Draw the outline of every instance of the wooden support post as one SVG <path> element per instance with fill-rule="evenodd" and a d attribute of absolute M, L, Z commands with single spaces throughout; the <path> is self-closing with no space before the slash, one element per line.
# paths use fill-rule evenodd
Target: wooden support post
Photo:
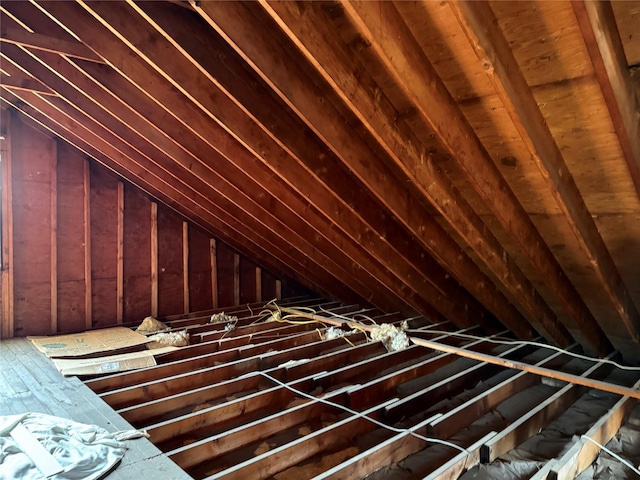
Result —
<path fill-rule="evenodd" d="M 151 280 L 151 315 L 156 318 L 158 314 L 158 225 L 157 202 L 151 202 Z"/>
<path fill-rule="evenodd" d="M 549 478 L 553 480 L 567 480 L 574 479 L 594 461 L 600 451 L 597 445 L 587 440 L 581 439 L 568 451 L 560 458 L 554 461 Z M 583 435 L 591 438 L 601 445 L 606 445 L 614 436 L 625 421 L 637 402 L 628 396 L 624 396 Z M 640 390 L 640 380 L 632 388 Z"/>
<path fill-rule="evenodd" d="M 217 272 L 216 241 L 214 238 L 210 238 L 210 254 L 211 276 L 211 286 L 212 304 L 212 308 L 214 309 L 218 308 L 218 279 Z"/>
<path fill-rule="evenodd" d="M 89 159 L 85 159 L 84 164 L 84 254 L 84 273 L 85 295 L 85 327 L 87 330 L 92 328 L 92 278 L 91 255 L 91 194 L 90 163 Z"/>
<path fill-rule="evenodd" d="M 275 284 L 276 298 L 277 300 L 281 300 L 282 296 L 282 284 L 281 280 L 277 279 L 276 278 Z"/>
<path fill-rule="evenodd" d="M 233 258 L 233 297 L 234 305 L 240 305 L 240 257 L 238 253 L 234 253 Z"/>
<path fill-rule="evenodd" d="M 503 359 L 493 356 L 468 350 L 414 337 L 410 337 L 411 341 L 418 345 L 436 350 L 450 353 L 454 353 L 461 356 L 499 365 L 509 368 L 525 371 L 550 378 L 580 385 L 622 395 L 628 395 L 633 398 L 640 399 L 640 392 L 639 390 L 597 380 L 585 378 L 580 376 L 512 360 Z"/>
<path fill-rule="evenodd" d="M 52 147 L 52 157 L 50 163 L 50 214 L 51 218 L 50 241 L 50 268 L 51 290 L 51 306 L 50 333 L 54 334 L 58 332 L 58 259 L 57 236 L 58 238 L 57 191 L 57 140 L 50 140 Z"/>
<path fill-rule="evenodd" d="M 262 270 L 260 267 L 256 267 L 255 272 L 256 277 L 255 284 L 255 301 L 257 302 L 261 302 L 262 300 Z"/>
<path fill-rule="evenodd" d="M 187 222 L 183 221 L 182 237 L 183 281 L 183 310 L 186 315 L 190 312 L 190 306 L 189 295 L 190 291 L 189 278 L 189 227 Z"/>
<path fill-rule="evenodd" d="M 11 142 L 11 123 L 14 117 L 8 110 L 0 110 L 0 133 L 5 139 L 0 140 L 2 195 L 1 201 L 2 215 L 2 250 L 1 254 L 2 268 L 2 317 L 1 334 L 2 338 L 9 338 L 14 336 L 14 293 L 13 288 L 14 284 L 13 261 L 13 220 Z"/>
<path fill-rule="evenodd" d="M 451 459 L 425 477 L 423 480 L 449 480 L 458 478 L 465 472 L 480 462 L 480 453 L 481 447 L 495 435 L 495 432 L 490 432 L 479 440 L 467 448 L 469 454 L 462 452 Z"/>
<path fill-rule="evenodd" d="M 124 186 L 123 182 L 118 182 L 117 203 L 117 266 L 116 283 L 117 295 L 116 318 L 116 324 L 122 324 L 123 320 L 124 296 Z"/>

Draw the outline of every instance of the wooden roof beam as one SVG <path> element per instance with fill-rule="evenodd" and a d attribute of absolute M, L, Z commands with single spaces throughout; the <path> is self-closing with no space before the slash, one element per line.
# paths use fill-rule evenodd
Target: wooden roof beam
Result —
<path fill-rule="evenodd" d="M 19 45 L 29 47 L 98 63 L 104 63 L 104 61 L 94 52 L 85 45 L 78 41 L 72 41 L 51 35 L 36 32 L 31 33 L 13 22 L 4 17 L 0 26 L 0 41 L 4 43 Z"/>
<path fill-rule="evenodd" d="M 436 304 L 438 309 L 462 325 L 472 320 L 464 317 L 469 316 L 471 311 L 476 311 L 482 316 L 482 311 L 472 306 L 475 302 L 463 291 L 455 292 L 454 285 L 447 285 L 447 282 L 440 283 L 440 287 L 445 289 L 447 295 L 438 297 L 438 293 L 429 289 L 427 284 L 421 285 L 413 279 L 406 292 L 400 291 L 401 284 L 398 284 L 398 280 L 385 280 L 385 276 L 392 272 L 396 272 L 398 267 L 407 268 L 412 268 L 411 263 L 406 267 L 402 264 L 396 262 L 385 264 L 386 268 L 374 270 L 374 266 L 367 267 L 373 275 L 385 282 L 387 289 L 395 289 L 397 295 L 404 299 L 410 305 L 436 320 L 441 318 L 440 313 L 428 305 L 416 295 L 411 293 L 411 289 L 421 289 L 421 296 Z M 72 6 L 62 5 L 51 5 L 43 3 L 44 8 L 48 8 L 51 13 L 61 17 L 66 24 L 80 36 L 89 38 L 88 42 L 97 50 L 110 59 L 112 64 L 124 69 L 123 74 L 130 76 L 141 75 L 145 68 L 138 63 L 126 67 L 127 54 L 118 55 L 114 53 L 118 49 L 111 40 L 102 33 L 102 28 L 97 26 L 90 27 L 91 22 L 88 18 L 69 20 L 71 14 Z M 198 79 L 203 75 L 196 70 L 193 75 L 188 77 L 184 82 L 180 82 L 181 88 L 185 89 L 191 84 L 195 85 L 190 91 L 204 102 L 210 104 L 215 108 L 221 109 L 220 104 L 221 98 L 217 101 L 212 101 L 210 88 L 205 93 L 198 85 L 202 86 L 206 79 Z M 253 177 L 262 181 L 268 181 L 274 176 L 267 171 L 260 175 L 256 174 L 256 169 L 263 169 L 261 164 L 255 164 L 253 158 L 247 157 L 247 152 L 242 149 L 236 149 L 227 155 L 230 161 L 239 162 L 244 162 L 245 170 L 252 172 Z M 117 27 L 124 30 L 119 34 L 124 38 L 137 34 L 143 34 L 150 31 L 150 26 L 142 23 L 134 23 L 129 15 L 124 15 L 128 20 L 127 25 Z M 167 54 L 164 46 L 158 41 L 145 50 L 144 54 L 148 55 L 149 61 L 162 62 L 167 63 Z M 154 91 L 154 97 L 166 103 L 168 111 L 184 110 L 184 98 L 172 103 L 169 99 L 173 97 L 172 92 L 165 93 Z M 91 3 L 91 8 L 95 15 L 101 14 L 106 18 L 105 22 L 112 20 L 111 10 L 128 7 L 121 5 L 117 7 L 111 4 L 100 5 Z M 291 197 L 291 192 L 287 189 L 279 188 L 284 204 L 295 206 L 295 201 L 284 197 Z M 165 121 L 166 113 L 152 115 L 149 109 L 154 107 L 145 106 L 145 115 L 157 122 L 156 118 Z M 360 233 L 351 233 L 353 239 L 355 235 L 361 238 L 366 234 L 367 238 L 380 244 L 379 238 L 365 231 Z M 332 235 L 339 240 L 331 228 L 320 228 L 320 235 Z M 193 66 L 183 63 L 187 60 L 183 60 L 180 64 L 185 68 L 178 68 L 178 72 L 193 71 Z M 311 186 L 303 194 L 319 198 L 316 194 L 317 187 Z M 194 115 L 183 114 L 183 121 L 193 125 L 195 119 Z M 379 255 L 378 260 L 388 262 L 392 259 L 399 259 L 391 255 Z M 371 301 L 379 302 L 380 296 L 375 295 L 362 295 Z M 258 140 L 259 153 L 268 146 L 264 140 Z M 97 71 L 99 66 L 82 65 L 82 68 L 91 71 Z M 194 141 L 186 142 L 182 139 L 183 145 L 188 149 L 193 149 Z M 298 207 L 299 212 L 305 211 L 313 219 L 312 212 L 307 211 L 307 205 Z M 147 68 L 146 79 L 159 76 Z M 222 139 L 218 145 L 223 145 L 227 148 L 234 143 Z M 138 48 L 143 48 L 144 43 L 140 41 L 131 41 Z M 172 135 L 174 129 L 162 127 L 167 135 Z M 211 129 L 211 119 L 203 119 L 203 123 L 208 123 L 207 132 Z M 230 119 L 231 111 L 227 108 L 222 115 Z M 175 71 L 167 70 L 165 77 L 171 74 L 174 79 L 176 74 Z M 201 131 L 198 133 L 205 138 L 212 138 L 212 136 Z M 103 81 L 106 88 L 112 88 L 111 81 Z M 141 101 L 130 100 L 130 104 L 135 104 L 137 109 Z M 280 154 L 276 151 L 269 158 L 278 158 Z M 288 166 L 280 171 L 288 173 L 292 168 Z M 234 110 L 238 107 L 230 102 L 229 108 Z M 210 155 L 198 154 L 199 158 L 208 158 Z M 121 43 L 119 48 L 123 52 L 127 50 Z M 121 83 L 121 79 L 111 77 L 114 81 Z M 158 50 L 159 54 L 153 53 L 150 48 Z M 351 225 L 354 221 L 347 221 L 344 225 Z M 361 260 L 359 264 L 368 265 Z M 455 298 L 459 301 L 448 301 Z M 301 182 L 293 182 L 293 185 L 298 184 Z M 465 303 L 470 308 L 464 308 Z M 413 275 L 415 279 L 415 273 L 408 273 Z M 401 276 L 400 280 L 406 282 Z M 220 138 L 220 133 L 215 136 Z M 132 34 L 131 29 L 136 30 Z M 146 99 L 143 103 L 149 103 Z M 223 132 L 223 136 L 229 133 Z M 177 57 L 172 59 L 178 61 Z M 424 269 L 421 275 L 425 274 Z M 153 36 L 153 32 L 148 34 Z"/>
<path fill-rule="evenodd" d="M 598 81 L 606 103 L 638 196 L 640 197 L 640 93 L 634 86 L 610 1 L 585 1 L 577 0 L 571 2 L 595 71 L 595 75 Z"/>
<path fill-rule="evenodd" d="M 610 343 L 577 291 L 564 272 L 526 212 L 492 160 L 464 115 L 416 41 L 393 4 L 389 2 L 367 2 L 353 3 L 342 0 L 341 5 L 348 19 L 354 27 L 370 45 L 372 50 L 398 85 L 415 106 L 418 113 L 431 128 L 470 182 L 507 232 L 511 234 L 524 255 L 568 314 L 572 330 L 583 335 L 577 340 L 600 354 L 607 354 L 611 349 Z"/>
<path fill-rule="evenodd" d="M 503 104 L 568 222 L 599 280 L 619 319 L 620 325 L 615 328 L 601 320 L 601 327 L 608 335 L 613 344 L 626 355 L 637 358 L 640 341 L 640 315 L 600 234 L 596 225 L 552 135 L 529 87 L 488 3 L 484 2 L 455 2 L 451 6 Z M 615 25 L 611 8 L 605 9 L 605 2 L 587 2 L 589 5 L 573 3 L 577 13 L 583 8 L 600 15 L 593 21 L 603 25 L 600 29 L 610 31 Z M 631 95 L 619 101 L 634 101 L 628 107 L 628 117 L 634 121 L 634 140 L 640 156 L 640 111 L 632 89 L 622 90 Z M 603 42 L 614 37 L 610 34 L 604 34 Z M 608 20 L 605 24 L 602 12 L 608 12 Z M 581 26 L 584 30 L 587 26 L 581 21 Z M 620 43 L 620 54 L 624 54 Z M 628 68 L 626 77 L 629 81 Z"/>
<path fill-rule="evenodd" d="M 553 342 L 565 346 L 571 343 L 571 336 L 544 300 L 469 204 L 438 167 L 432 156 L 424 153 L 423 148 L 395 109 L 379 90 L 364 68 L 356 68 L 359 62 L 353 53 L 339 38 L 335 31 L 326 27 L 328 15 L 321 5 L 312 3 L 303 7 L 289 2 L 271 2 L 261 1 L 262 6 L 357 116 L 406 175 L 416 183 L 421 191 L 482 260 L 498 280 L 537 331 Z"/>
<path fill-rule="evenodd" d="M 417 199 L 409 195 L 404 185 L 399 182 L 389 168 L 354 131 L 345 128 L 345 122 L 336 108 L 327 101 L 327 92 L 319 87 L 314 80 L 308 77 L 284 43 L 274 36 L 273 31 L 266 29 L 264 23 L 249 11 L 253 6 L 245 3 L 227 2 L 219 3 L 201 2 L 195 8 L 233 47 L 275 91 L 333 151 L 350 170 L 366 185 L 379 201 L 395 215 L 399 223 L 416 237 L 422 247 L 431 253 L 444 266 L 504 324 L 521 337 L 532 337 L 532 330 L 527 321 L 490 280 L 426 210 Z"/>
<path fill-rule="evenodd" d="M 115 148 L 121 141 L 105 131 L 98 129 L 99 133 L 95 133 L 85 125 L 89 120 L 61 102 L 57 108 L 36 95 L 25 92 L 16 92 L 17 101 L 16 107 L 29 115 L 36 118 L 39 123 L 52 130 L 55 134 L 86 151 L 94 158 L 98 158 L 117 173 L 137 184 L 142 185 L 144 190 L 159 199 L 164 199 L 169 206 L 175 204 L 187 209 L 192 208 L 197 218 L 205 218 L 204 225 L 216 225 L 218 229 L 216 234 L 231 245 L 240 245 L 240 249 L 252 252 L 250 255 L 267 265 L 285 265 L 291 259 L 286 252 L 278 254 L 278 247 L 269 247 L 271 254 L 263 250 L 266 239 L 262 240 L 262 246 L 255 245 L 250 240 L 255 234 L 242 233 L 242 229 L 248 227 L 235 217 L 217 208 L 208 211 L 184 193 L 181 188 L 165 184 L 155 173 L 155 169 L 147 164 L 143 166 L 137 163 Z M 273 267 L 273 271 L 285 273 L 304 284 L 306 267 L 300 266 L 294 267 Z M 322 289 L 322 281 L 318 280 L 309 287 Z M 345 285 L 345 296 L 353 295 L 355 299 L 360 297 L 353 294 Z M 335 278 L 326 284 L 335 285 Z M 26 108 L 22 102 L 28 104 L 33 110 Z M 5 95 L 12 95 L 8 90 L 4 90 Z M 60 108 L 68 110 L 65 114 Z M 216 213 L 224 218 L 215 217 Z M 81 115 L 77 119 L 74 115 Z"/>
<path fill-rule="evenodd" d="M 81 110 L 112 130 L 121 138 L 126 140 L 163 169 L 182 181 L 185 189 L 193 189 L 194 194 L 204 195 L 216 202 L 228 203 L 221 209 L 232 212 L 233 208 L 228 202 L 234 202 L 236 206 L 257 218 L 267 226 L 270 221 L 270 213 L 261 207 L 262 203 L 271 204 L 271 211 L 278 211 L 276 201 L 268 201 L 269 189 L 265 190 L 261 198 L 259 186 L 249 186 L 254 182 L 249 178 L 239 182 L 240 187 L 235 187 L 225 178 L 219 175 L 223 165 L 217 160 L 218 169 L 214 170 L 202 168 L 198 160 L 186 155 L 184 150 L 178 148 L 146 123 L 135 118 L 130 111 L 123 107 L 118 99 L 105 97 L 103 92 L 58 56 L 35 52 L 34 57 L 46 65 L 50 64 L 62 72 L 58 75 L 66 75 L 66 81 L 83 91 L 87 98 L 78 97 L 77 93 L 69 85 L 45 71 L 35 60 L 25 55 L 19 61 L 34 74 L 46 81 L 66 98 L 81 106 Z M 276 219 L 278 226 L 270 228 L 263 238 L 269 238 L 269 232 L 284 232 L 289 241 L 297 240 L 294 245 L 303 249 L 306 242 L 294 229 L 299 223 L 295 218 L 288 218 L 285 224 Z M 316 251 L 310 248 L 309 258 L 316 259 L 325 248 L 318 246 Z M 331 260 L 338 262 L 344 251 L 335 249 Z M 204 158 L 211 160 L 216 159 L 216 152 L 209 152 Z M 296 199 L 288 198 L 285 194 L 284 199 L 295 205 Z M 302 225 L 298 227 L 299 233 L 309 228 Z M 351 285 L 356 286 L 361 279 L 351 280 Z M 110 111 L 119 121 L 109 117 L 106 111 Z M 324 268 L 334 271 L 328 263 L 324 262 Z M 219 193 L 205 193 L 214 187 Z M 246 196 L 251 197 L 246 202 L 238 202 Z M 252 203 L 258 209 L 258 213 L 253 213 Z M 344 272 L 345 278 L 351 278 L 348 272 Z M 137 140 L 136 134 L 147 141 Z M 316 237 L 310 236 L 311 240 L 318 241 Z M 102 107 L 96 109 L 93 102 Z M 347 250 L 348 246 L 343 246 L 343 250 Z M 177 167 L 182 165 L 184 170 Z"/>

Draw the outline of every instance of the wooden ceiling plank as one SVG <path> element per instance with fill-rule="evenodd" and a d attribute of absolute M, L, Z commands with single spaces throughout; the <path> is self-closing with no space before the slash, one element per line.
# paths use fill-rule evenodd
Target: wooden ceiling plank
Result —
<path fill-rule="evenodd" d="M 609 336 L 615 347 L 628 355 L 635 356 L 629 350 L 633 346 L 617 343 L 616 338 L 627 335 L 636 344 L 635 351 L 640 343 L 640 315 L 601 236 L 559 148 L 552 135 L 534 96 L 510 48 L 498 25 L 497 20 L 489 4 L 484 2 L 455 2 L 451 6 L 503 104 L 562 211 L 588 259 L 619 318 L 625 333 Z M 640 123 L 636 120 L 636 138 L 640 155 Z M 600 320 L 601 328 L 610 334 L 611 326 Z M 610 20 L 614 22 L 613 13 L 609 8 Z"/>
<path fill-rule="evenodd" d="M 390 250 L 380 236 L 359 226 L 349 231 L 345 229 L 355 223 L 351 211 L 337 206 L 332 192 L 321 189 L 318 184 L 309 184 L 309 175 L 301 172 L 293 181 L 289 181 L 289 185 L 322 206 L 321 212 L 337 212 L 336 215 L 325 215 L 336 227 L 346 232 L 358 246 L 366 241 L 368 252 L 375 255 L 376 260 L 382 263 L 382 269 L 366 262 L 359 262 L 363 269 L 377 278 L 381 279 L 388 285 L 393 285 L 400 281 L 406 284 L 409 291 L 418 288 L 418 293 L 446 316 L 457 322 L 458 325 L 469 325 L 469 311 L 477 312 L 476 316 L 470 321 L 475 322 L 483 315 L 479 304 L 470 305 L 473 301 L 448 282 L 439 281 L 437 287 L 446 288 L 446 296 L 441 296 L 420 279 L 416 281 L 416 275 L 432 277 L 436 268 L 435 262 L 428 262 L 424 259 L 417 259 L 419 264 L 428 264 L 416 273 L 416 262 L 403 260 L 411 249 L 397 247 L 395 253 Z M 118 24 L 112 27 L 139 49 L 153 61 L 157 69 L 161 68 L 186 90 L 193 85 L 189 92 L 198 98 L 204 98 L 203 103 L 218 108 L 227 119 L 227 125 L 236 132 L 250 132 L 238 134 L 251 144 L 254 155 L 265 151 L 267 140 L 251 140 L 250 127 L 234 127 L 230 122 L 230 110 L 238 108 L 231 102 L 225 110 L 219 102 L 207 103 L 213 93 L 210 87 L 204 95 L 198 92 L 200 84 L 194 80 L 203 76 L 202 82 L 211 81 L 215 83 L 233 60 L 219 51 L 203 52 L 202 57 L 211 63 L 211 69 L 216 72 L 214 78 L 201 66 L 189 56 L 193 65 L 185 64 L 186 59 L 177 65 L 175 56 L 171 62 L 166 61 L 167 53 L 160 40 L 153 37 L 154 33 L 146 33 L 149 29 L 149 25 L 135 25 L 129 16 L 126 25 Z M 176 40 L 172 37 L 148 16 L 161 17 L 165 10 L 155 11 L 161 6 L 150 3 L 141 3 L 137 9 L 140 13 L 147 12 L 145 16 L 165 38 L 170 39 L 173 45 L 188 42 L 193 43 L 195 24 L 182 22 L 173 15 L 169 23 Z M 122 11 L 114 11 L 111 5 L 91 3 L 92 10 L 110 23 L 125 16 Z M 307 219 L 315 213 L 304 205 L 296 209 L 294 201 L 285 198 L 290 192 L 286 186 L 277 189 L 277 196 L 282 198 L 283 203 L 304 214 Z M 269 95 L 256 95 L 243 103 L 251 105 L 263 105 L 272 115 L 280 108 L 277 104 L 269 109 Z M 265 168 L 262 164 L 256 165 L 252 157 L 242 168 L 250 172 L 250 176 L 257 178 L 268 178 L 272 175 L 267 171 L 262 175 L 255 168 Z M 426 310 L 417 299 L 412 300 L 404 293 L 395 288 L 396 294 L 423 312 L 434 317 L 433 309 Z M 310 144 L 308 140 L 299 135 L 294 135 L 296 139 L 303 140 L 299 148 L 305 155 L 309 155 Z M 281 168 L 277 174 L 291 176 L 297 164 L 290 164 Z M 209 47 L 206 43 L 186 48 L 198 52 Z M 321 235 L 333 234 L 332 230 L 325 227 L 318 228 Z M 219 62 L 215 61 L 217 55 L 225 55 L 224 67 L 220 67 Z M 180 74 L 192 73 L 188 78 L 184 78 L 179 83 L 176 71 Z M 144 45 L 144 37 L 155 38 L 151 45 Z M 236 163 L 243 160 L 236 155 L 227 157 Z M 390 271 L 396 275 L 396 279 L 384 280 Z M 328 161 L 325 157 L 321 168 L 328 169 Z M 298 130 L 293 126 L 281 130 L 290 132 Z M 353 184 L 349 184 L 342 191 L 353 190 Z M 252 92 L 256 88 L 247 84 L 247 91 Z M 340 221 L 339 217 L 347 215 L 346 222 Z M 234 78 L 235 83 L 245 83 L 239 78 Z M 187 13 L 178 9 L 174 14 Z M 274 144 L 276 152 L 281 148 Z M 343 181 L 341 175 L 335 181 Z M 132 35 L 143 35 L 134 39 Z M 281 118 L 268 123 L 273 124 Z M 346 251 L 348 247 L 339 247 Z M 183 25 L 182 31 L 177 27 Z M 242 66 L 236 69 L 242 71 Z"/>
<path fill-rule="evenodd" d="M 25 112 L 43 126 L 50 126 L 52 121 L 63 129 L 52 127 L 52 131 L 95 158 L 99 158 L 102 163 L 120 175 L 142 186 L 143 190 L 158 198 L 163 199 L 167 205 L 178 204 L 178 211 L 192 204 L 193 214 L 185 213 L 191 218 L 205 218 L 204 225 L 216 225 L 218 229 L 217 234 L 229 244 L 243 243 L 242 250 L 248 247 L 253 256 L 268 265 L 273 265 L 273 271 L 285 273 L 303 284 L 307 283 L 304 274 L 306 267 L 293 268 L 281 262 L 287 260 L 289 256 L 285 253 L 278 255 L 278 248 L 269 249 L 271 253 L 249 240 L 251 237 L 241 233 L 245 225 L 232 216 L 227 216 L 226 220 L 231 220 L 232 230 L 222 228 L 229 224 L 215 216 L 186 196 L 180 189 L 174 190 L 178 197 L 168 196 L 167 185 L 155 186 L 160 177 L 152 177 L 148 168 L 137 165 L 122 167 L 131 163 L 120 151 L 115 150 L 112 144 L 118 141 L 107 142 L 102 138 L 110 136 L 103 134 L 95 134 L 86 129 L 84 124 L 69 117 L 61 117 L 59 111 L 46 104 L 44 100 L 32 94 L 29 98 L 25 98 L 26 92 L 21 92 L 17 107 L 24 112 L 24 106 L 19 103 L 26 101 L 35 110 Z M 320 281 L 308 286 L 326 291 Z M 346 286 L 345 295 L 352 295 Z M 335 285 L 335 280 L 326 284 Z M 42 119 L 38 113 L 48 118 Z M 92 144 L 85 144 L 85 139 Z M 232 233 L 239 228 L 239 233 Z M 300 276 L 297 271 L 304 272 Z M 96 146 L 101 149 L 96 151 Z M 109 152 L 105 155 L 102 151 Z M 220 213 L 219 208 L 215 212 Z"/>
<path fill-rule="evenodd" d="M 430 252 L 473 294 L 506 325 L 522 337 L 531 337 L 531 330 L 525 319 L 508 301 L 489 279 L 416 200 L 408 195 L 404 186 L 400 185 L 386 164 L 376 157 L 367 145 L 353 132 L 345 129 L 345 123 L 332 105 L 327 102 L 325 93 L 310 80 L 290 56 L 284 44 L 276 40 L 271 32 L 266 31 L 264 25 L 248 11 L 246 5 L 232 2 L 214 3 L 202 2 L 195 8 L 234 48 L 252 67 L 305 122 L 368 187 L 378 200 L 394 214 L 402 225 L 418 239 L 423 248 Z"/>
<path fill-rule="evenodd" d="M 85 45 L 79 42 L 74 42 L 39 33 L 30 33 L 23 28 L 8 22 L 3 21 L 0 27 L 0 40 L 4 43 L 19 45 L 42 50 L 98 63 L 104 63 L 104 61 L 90 49 Z"/>
<path fill-rule="evenodd" d="M 640 198 L 640 91 L 634 87 L 633 82 L 614 14 L 610 1 L 593 2 L 577 0 L 571 2 L 599 83 L 626 161 L 636 192 Z"/>
<path fill-rule="evenodd" d="M 436 319 L 441 318 L 439 313 L 432 308 L 426 306 L 424 302 L 414 296 L 413 299 L 403 292 L 398 290 L 397 280 L 393 281 L 387 281 L 387 285 L 392 285 L 391 288 L 395 288 L 397 293 L 411 304 L 415 305 L 418 308 L 424 313 Z M 473 309 L 465 310 L 461 308 L 464 303 L 463 301 L 461 305 L 454 302 L 449 302 L 447 313 L 451 314 L 454 318 L 458 318 L 462 315 L 468 315 L 468 312 Z M 101 40 L 105 37 L 96 38 L 99 36 L 99 32 L 95 28 L 89 33 L 93 39 L 91 40 L 96 42 L 97 46 L 94 48 L 102 48 L 104 53 L 106 47 L 106 42 Z M 262 178 L 262 176 L 255 174 L 255 164 L 253 159 L 247 158 L 244 164 L 249 165 L 244 168 L 251 168 L 253 171 L 254 177 L 258 178 Z M 236 149 L 235 155 L 228 157 L 237 159 L 239 155 L 244 155 L 246 158 L 246 153 L 241 149 Z M 183 100 L 176 103 L 172 103 L 171 109 L 180 108 L 175 105 L 180 105 L 185 102 Z M 448 300 L 444 297 L 441 297 L 440 305 L 440 309 L 442 309 L 442 302 Z M 223 145 L 229 145 L 229 141 L 225 140 L 220 143 Z M 76 21 L 73 26 L 77 32 L 80 27 L 76 28 L 78 21 Z M 106 6 L 109 11 L 114 8 L 111 4 Z M 284 196 L 289 194 L 288 190 L 282 190 Z M 370 295 L 367 297 L 377 299 L 378 295 Z M 387 269 L 377 270 L 384 275 Z M 300 207 L 298 211 L 305 211 L 306 207 Z M 139 29 L 144 31 L 144 26 L 141 25 Z M 273 175 L 265 175 L 264 178 L 269 178 Z M 61 15 L 59 11 L 55 10 L 54 13 Z M 387 260 L 394 257 L 390 256 L 386 256 Z M 449 288 L 450 293 L 456 293 Z M 191 121 L 193 117 L 189 117 L 189 121 Z M 96 4 L 91 7 L 97 8 Z M 313 191 L 313 189 L 309 189 L 308 191 Z M 426 288 L 426 285 L 420 288 Z M 422 295 L 428 297 L 431 295 Z M 162 94 L 159 98 L 163 98 Z M 160 118 L 164 116 L 160 114 Z M 287 204 L 290 202 L 282 202 Z M 386 265 L 389 269 L 389 264 Z M 68 22 L 69 24 L 69 20 L 64 20 Z M 209 95 L 210 91 L 206 94 Z M 370 238 L 374 238 L 372 235 Z M 457 312 L 453 310 L 455 308 Z"/>
<path fill-rule="evenodd" d="M 420 188 L 422 192 L 456 231 L 474 250 L 501 283 L 502 287 L 522 310 L 534 328 L 552 342 L 565 346 L 572 342 L 571 335 L 558 320 L 555 314 L 469 204 L 446 176 L 437 166 L 432 156 L 420 150 L 420 143 L 411 132 L 400 115 L 368 76 L 365 70 L 355 67 L 359 62 L 334 31 L 322 27 L 327 19 L 319 4 L 311 4 L 305 8 L 286 2 L 268 3 L 264 1 L 260 3 L 328 82 L 386 150 L 389 155 Z"/>
<path fill-rule="evenodd" d="M 535 226 L 492 160 L 463 114 L 408 29 L 392 2 L 362 3 L 341 2 L 341 6 L 352 25 L 366 40 L 394 80 L 416 107 L 417 111 L 451 154 L 453 159 L 508 233 L 512 235 L 522 252 L 566 311 L 573 330 L 582 333 L 583 337 L 579 341 L 600 354 L 607 354 L 611 349 L 610 343 L 577 291 L 564 272 Z"/>
<path fill-rule="evenodd" d="M 21 66 L 16 64 L 8 57 L 1 52 L 0 53 L 0 57 L 2 60 L 2 68 L 0 72 L 0 85 L 1 85 L 19 90 L 23 90 L 44 95 L 55 95 L 55 92 L 54 92 L 41 82 L 26 72 Z"/>

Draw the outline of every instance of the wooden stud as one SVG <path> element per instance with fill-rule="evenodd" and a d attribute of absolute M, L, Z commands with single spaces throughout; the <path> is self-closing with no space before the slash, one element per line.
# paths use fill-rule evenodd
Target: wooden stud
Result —
<path fill-rule="evenodd" d="M 211 269 L 212 305 L 214 309 L 218 308 L 218 289 L 217 262 L 216 251 L 217 253 L 216 244 L 216 239 L 212 238 L 210 240 L 210 261 Z"/>
<path fill-rule="evenodd" d="M 182 227 L 183 227 L 182 231 L 183 275 L 183 310 L 186 315 L 190 312 L 190 305 L 189 296 L 190 292 L 189 277 L 189 224 L 184 220 Z"/>
<path fill-rule="evenodd" d="M 91 189 L 90 166 L 90 160 L 85 158 L 84 165 L 84 231 L 84 275 L 85 297 L 85 327 L 88 331 L 92 326 L 92 284 L 91 251 Z"/>
<path fill-rule="evenodd" d="M 123 320 L 124 300 L 124 183 L 119 181 L 118 183 L 117 202 L 117 263 L 116 286 L 117 291 L 116 322 L 118 324 L 122 324 Z"/>
<path fill-rule="evenodd" d="M 158 215 L 157 208 L 158 206 L 156 202 L 151 202 L 151 269 L 151 316 L 157 317 L 158 313 L 158 236 Z"/>
<path fill-rule="evenodd" d="M 256 267 L 255 270 L 255 296 L 256 302 L 261 302 L 262 300 L 262 270 L 260 267 Z"/>
<path fill-rule="evenodd" d="M 476 352 L 414 337 L 410 337 L 410 340 L 417 345 L 440 351 L 457 354 L 461 356 L 478 360 L 506 367 L 525 371 L 539 375 L 580 385 L 622 395 L 628 395 L 633 398 L 640 399 L 640 391 L 614 384 L 597 380 L 590 379 L 575 375 L 559 371 L 527 364 L 522 362 L 511 360 L 502 359 L 494 356 Z"/>
<path fill-rule="evenodd" d="M 2 210 L 2 250 L 1 254 L 2 268 L 2 318 L 1 333 L 2 339 L 14 337 L 14 308 L 13 237 L 12 166 L 11 131 L 12 121 L 15 117 L 15 112 L 6 110 L 0 110 L 0 133 L 4 138 L 0 143 L 2 190 L 1 206 Z"/>
<path fill-rule="evenodd" d="M 490 5 L 485 2 L 457 2 L 453 8 L 458 19 L 504 106 L 552 193 L 589 261 L 617 315 L 621 325 L 612 332 L 612 325 L 600 324 L 617 348 L 627 355 L 638 357 L 637 349 L 640 343 L 640 316 L 586 204 L 526 80 L 508 43 L 499 27 Z M 640 162 L 640 122 L 635 117 L 635 131 L 638 154 L 636 162 Z M 595 3 L 609 6 L 606 25 L 615 27 L 615 20 L 610 5 L 604 2 Z M 594 6 L 588 6 L 589 11 L 605 11 Z M 621 342 L 616 339 L 628 337 L 632 343 Z M 624 58 L 621 43 L 619 54 Z"/>
<path fill-rule="evenodd" d="M 50 333 L 54 334 L 58 332 L 58 252 L 58 217 L 57 212 L 58 208 L 57 191 L 57 160 L 58 156 L 57 147 L 57 140 L 50 140 L 52 146 L 51 150 L 50 171 L 50 214 L 51 218 L 50 241 L 50 269 L 51 291 L 51 314 Z"/>
<path fill-rule="evenodd" d="M 235 253 L 233 257 L 233 297 L 234 305 L 240 305 L 240 258 L 239 254 Z"/>
<path fill-rule="evenodd" d="M 282 281 L 278 279 L 276 279 L 275 282 L 276 300 L 281 300 L 282 296 Z"/>
<path fill-rule="evenodd" d="M 634 88 L 619 31 L 610 1 L 595 2 L 583 1 L 572 1 L 572 5 L 599 83 L 606 103 L 638 196 L 640 197 L 640 120 L 637 113 L 640 109 L 640 91 Z"/>

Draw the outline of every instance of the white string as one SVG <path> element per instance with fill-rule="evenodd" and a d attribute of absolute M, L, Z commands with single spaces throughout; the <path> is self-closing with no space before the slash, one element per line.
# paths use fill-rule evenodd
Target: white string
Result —
<path fill-rule="evenodd" d="M 640 470 L 635 467 L 629 462 L 613 452 L 590 437 L 582 434 L 581 438 L 588 440 L 593 443 L 613 457 L 615 458 L 632 470 L 636 474 L 640 475 Z"/>
<path fill-rule="evenodd" d="M 324 399 L 313 396 L 292 387 L 280 381 L 264 372 L 260 371 L 256 372 L 275 383 L 291 391 L 297 395 L 334 407 L 341 409 L 353 415 L 369 421 L 381 427 L 397 433 L 405 433 L 413 436 L 428 443 L 435 443 L 440 444 L 454 448 L 470 456 L 470 452 L 464 448 L 456 444 L 439 439 L 425 437 L 414 432 L 408 429 L 399 429 L 385 424 L 368 416 L 344 406 Z"/>

